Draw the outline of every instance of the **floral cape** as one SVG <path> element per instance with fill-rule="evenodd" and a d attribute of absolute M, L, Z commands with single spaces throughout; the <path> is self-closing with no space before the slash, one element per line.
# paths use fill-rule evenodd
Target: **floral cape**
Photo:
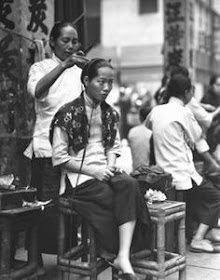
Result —
<path fill-rule="evenodd" d="M 89 122 L 87 117 L 86 112 L 84 97 L 82 92 L 80 96 L 76 99 L 68 103 L 61 107 L 55 115 L 52 121 L 50 129 L 50 142 L 52 143 L 54 127 L 57 126 L 67 132 L 69 142 L 69 146 L 72 147 L 73 151 L 77 153 L 86 146 L 88 142 L 89 132 Z M 108 104 L 105 101 L 100 104 L 101 108 L 102 126 L 102 131 L 103 145 L 105 149 L 111 148 L 114 144 L 115 139 L 118 127 L 119 120 L 119 116 L 116 110 L 115 110 Z"/>

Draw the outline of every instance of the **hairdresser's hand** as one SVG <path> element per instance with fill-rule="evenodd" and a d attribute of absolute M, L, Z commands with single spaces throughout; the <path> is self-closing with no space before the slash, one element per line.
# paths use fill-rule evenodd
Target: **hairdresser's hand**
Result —
<path fill-rule="evenodd" d="M 90 60 L 84 55 L 83 51 L 79 51 L 75 53 L 70 56 L 64 61 L 63 60 L 62 64 L 65 69 L 68 68 L 72 67 L 72 66 L 76 65 L 81 68 L 85 67 L 83 66 Z"/>
<path fill-rule="evenodd" d="M 200 103 L 201 105 L 206 111 L 211 112 L 215 111 L 216 107 L 210 104 Z"/>
<path fill-rule="evenodd" d="M 110 171 L 108 167 L 105 168 L 98 168 L 95 170 L 94 171 L 93 175 L 97 180 L 102 181 L 109 181 L 112 176 L 113 178 L 114 174 L 112 171 Z"/>

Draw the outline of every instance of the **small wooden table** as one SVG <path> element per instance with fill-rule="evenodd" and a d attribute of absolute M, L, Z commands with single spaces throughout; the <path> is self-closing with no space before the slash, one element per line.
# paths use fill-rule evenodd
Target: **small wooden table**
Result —
<path fill-rule="evenodd" d="M 2 280 L 23 279 L 21 280 L 30 279 L 37 280 L 38 259 L 37 236 L 38 224 L 38 220 L 40 216 L 41 211 L 41 207 L 37 206 L 38 207 L 23 207 L 7 210 L 0 210 L 0 234 L 1 238 L 0 263 L 0 279 Z M 14 234 L 21 231 L 29 232 L 28 238 L 29 244 L 27 249 L 28 251 L 28 260 L 22 266 L 20 262 L 16 267 L 16 261 L 12 263 L 12 240 Z"/>
<path fill-rule="evenodd" d="M 186 250 L 185 237 L 185 202 L 170 201 L 166 200 L 168 201 L 158 203 L 148 204 L 148 208 L 151 216 L 151 218 L 156 227 L 156 247 L 152 254 L 149 254 L 149 251 L 136 253 L 132 259 L 132 264 L 134 268 L 135 272 L 146 275 L 157 277 L 157 279 L 165 279 L 165 277 L 175 272 L 179 272 L 179 280 L 186 280 L 186 258 L 185 254 Z M 172 221 L 178 221 L 178 234 L 177 238 L 178 246 L 177 253 L 169 252 L 165 251 L 165 225 Z"/>

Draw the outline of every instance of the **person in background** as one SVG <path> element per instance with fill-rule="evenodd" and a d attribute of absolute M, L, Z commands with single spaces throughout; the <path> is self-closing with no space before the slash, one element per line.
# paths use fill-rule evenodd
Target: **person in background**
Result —
<path fill-rule="evenodd" d="M 166 103 L 166 98 L 165 93 L 167 84 L 169 80 L 169 76 L 168 75 L 164 75 L 161 81 L 161 85 L 155 93 L 154 98 L 155 99 L 157 104 L 160 105 Z"/>
<path fill-rule="evenodd" d="M 150 139 L 152 134 L 151 130 L 147 129 L 145 125 L 144 126 L 144 122 L 147 116 L 151 109 L 149 106 L 141 106 L 139 110 L 139 112 L 140 124 L 130 129 L 129 133 L 128 134 L 128 142 L 131 149 L 132 158 L 133 166 L 133 170 L 134 170 L 141 165 L 145 165 L 149 166 L 150 164 Z"/>
<path fill-rule="evenodd" d="M 212 125 L 213 120 L 220 114 L 220 107 L 215 110 L 211 112 L 206 111 L 200 102 L 198 102 L 194 96 L 193 94 L 193 96 L 186 106 L 188 106 L 192 112 L 195 118 L 201 127 L 203 131 L 203 133 L 200 139 L 195 144 L 196 148 L 194 152 L 195 158 L 196 156 L 199 158 L 204 162 L 204 166 L 202 169 L 207 173 L 219 173 L 220 171 L 220 167 L 218 163 L 213 156 L 210 150 L 210 148 L 206 140 L 206 135 L 207 131 Z M 181 74 L 185 76 L 185 77 L 189 77 L 189 72 L 187 68 L 183 66 L 178 65 L 174 65 L 171 69 L 170 73 L 170 77 L 171 77 L 176 74 Z M 166 104 L 168 101 L 169 96 L 167 94 L 167 90 L 164 90 L 163 93 L 164 97 L 160 99 L 163 100 Z"/>
<path fill-rule="evenodd" d="M 203 169 L 207 174 L 216 173 L 220 174 L 220 166 L 213 153 L 213 149 L 209 139 L 210 130 L 218 117 L 220 113 L 220 107 L 219 107 L 215 110 L 211 112 L 206 111 L 202 105 L 193 96 L 191 100 L 187 105 L 191 110 L 193 113 L 195 118 L 201 127 L 203 132 L 201 139 L 196 143 L 196 149 L 197 153 L 204 163 L 204 165 Z M 196 157 L 196 152 L 195 155 Z"/>
<path fill-rule="evenodd" d="M 130 110 L 131 106 L 131 92 L 126 90 L 126 88 L 124 87 L 120 87 L 119 98 L 119 99 L 115 105 L 117 105 L 120 109 L 120 127 L 119 129 L 120 133 L 120 137 L 123 141 L 123 139 L 127 139 L 128 132 L 130 128 L 129 124 L 128 123 L 128 114 Z"/>
<path fill-rule="evenodd" d="M 203 132 L 201 138 L 195 143 L 196 149 L 194 153 L 195 158 L 197 154 L 203 161 L 204 165 L 203 169 L 205 173 L 220 173 L 220 166 L 216 160 L 213 156 L 212 151 L 209 144 L 206 139 L 207 139 L 207 132 L 212 125 L 215 118 L 219 116 L 220 112 L 220 107 L 216 108 L 211 111 L 207 111 L 207 107 L 203 106 L 203 104 L 196 100 L 196 99 L 193 94 L 193 96 L 186 106 L 188 106 L 192 112 L 195 118 L 201 127 Z M 187 77 L 189 77 L 189 74 L 188 69 L 182 66 L 181 66 L 174 68 L 172 72 L 171 71 L 171 76 L 175 74 L 181 73 Z"/>
<path fill-rule="evenodd" d="M 201 102 L 208 111 L 213 111 L 216 107 L 220 106 L 220 76 L 218 75 L 212 75 L 209 82 L 209 88 L 207 92 L 203 97 L 201 101 Z M 208 106 L 211 105 L 213 106 Z"/>
<path fill-rule="evenodd" d="M 51 126 L 51 138 L 53 149 L 53 165 L 62 167 L 62 181 L 60 191 L 60 195 L 68 196 L 74 208 L 94 229 L 97 239 L 98 247 L 117 255 L 114 261 L 111 265 L 122 272 L 119 279 L 127 279 L 133 280 L 138 279 L 134 272 L 129 258 L 132 241 L 135 243 L 139 240 L 134 233 L 136 226 L 141 227 L 144 239 L 140 243 L 142 247 L 150 238 L 149 231 L 151 226 L 148 210 L 143 197 L 140 192 L 138 182 L 130 176 L 120 170 L 116 165 L 116 159 L 120 154 L 120 143 L 118 126 L 119 122 L 119 118 L 118 114 L 105 100 L 109 94 L 113 86 L 114 76 L 114 72 L 110 63 L 106 60 L 97 58 L 90 61 L 83 69 L 81 78 L 85 88 L 80 97 L 62 107 L 55 116 Z"/>
<path fill-rule="evenodd" d="M 173 184 L 177 191 L 184 191 L 186 198 L 187 213 L 190 213 L 196 220 L 198 225 L 190 243 L 190 249 L 195 252 L 214 252 L 214 246 L 212 242 L 220 241 L 220 234 L 219 230 L 215 228 L 218 222 L 218 217 L 220 210 L 220 193 L 219 189 L 213 186 L 211 182 L 207 181 L 196 171 L 193 160 L 192 150 L 196 142 L 201 138 L 202 132 L 201 128 L 195 119 L 190 109 L 186 106 L 190 101 L 193 95 L 192 85 L 190 78 L 180 74 L 176 74 L 171 77 L 167 88 L 167 92 L 169 99 L 168 103 L 154 107 L 146 120 L 146 126 L 153 131 L 155 157 L 157 165 L 167 172 L 171 174 L 173 178 Z"/>
<path fill-rule="evenodd" d="M 27 85 L 28 94 L 34 97 L 36 118 L 32 141 L 24 153 L 28 157 L 31 159 L 31 179 L 30 186 L 37 189 L 37 199 L 43 201 L 57 198 L 59 193 L 60 177 L 60 171 L 58 167 L 53 168 L 51 159 L 52 155 L 52 148 L 49 139 L 49 130 L 52 119 L 55 114 L 60 107 L 80 95 L 82 88 L 80 77 L 82 71 L 81 68 L 88 60 L 79 49 L 80 44 L 77 31 L 71 22 L 57 22 L 53 27 L 50 34 L 50 46 L 53 52 L 52 57 L 35 63 L 30 67 Z M 42 216 L 39 232 L 39 246 L 40 252 L 49 253 L 53 254 L 57 252 L 58 222 L 57 212 L 53 206 L 45 209 Z M 40 253 L 40 262 L 42 265 L 42 259 Z"/>
<path fill-rule="evenodd" d="M 213 114 L 215 112 L 220 109 L 220 76 L 218 75 L 212 75 L 210 79 L 209 84 L 209 88 L 207 92 L 204 96 L 201 101 L 205 109 L 209 111 Z M 220 116 L 216 115 L 213 119 L 213 121 L 211 125 L 207 131 L 207 141 L 210 147 L 210 149 L 215 158 L 218 163 L 220 163 Z"/>

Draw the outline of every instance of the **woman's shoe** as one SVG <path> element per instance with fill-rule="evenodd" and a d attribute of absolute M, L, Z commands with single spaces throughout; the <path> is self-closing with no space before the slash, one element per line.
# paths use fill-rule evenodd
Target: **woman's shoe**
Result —
<path fill-rule="evenodd" d="M 119 279 L 118 277 L 118 279 L 133 280 L 139 280 L 139 279 L 135 274 L 129 273 L 120 273 L 122 274 L 118 274 Z M 119 272 L 121 272 L 121 268 L 116 264 L 114 262 L 115 259 L 110 260 L 108 259 L 104 259 L 108 264 L 111 267 L 118 273 Z"/>
<path fill-rule="evenodd" d="M 120 271 L 120 268 L 116 265 L 115 265 L 113 261 L 115 260 L 111 260 L 105 259 L 104 258 L 105 262 L 107 262 L 108 265 L 114 269 L 118 271 Z"/>
<path fill-rule="evenodd" d="M 204 240 L 206 239 L 200 240 L 193 239 L 191 242 L 190 247 L 190 251 L 196 253 L 204 253 L 202 252 L 210 253 L 214 252 L 214 250 L 213 246 L 209 240 Z"/>
<path fill-rule="evenodd" d="M 220 243 L 220 229 L 218 228 L 213 228 L 209 230 L 205 236 L 205 238 L 211 241 L 212 242 L 217 243 L 215 242 Z"/>

